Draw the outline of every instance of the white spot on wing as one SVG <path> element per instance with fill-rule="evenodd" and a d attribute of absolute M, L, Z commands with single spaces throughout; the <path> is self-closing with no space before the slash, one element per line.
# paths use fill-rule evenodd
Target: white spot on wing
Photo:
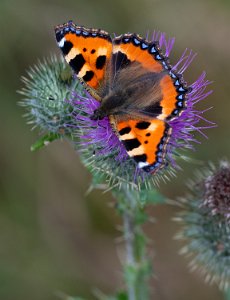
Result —
<path fill-rule="evenodd" d="M 82 78 L 86 73 L 86 72 L 90 70 L 89 66 L 86 64 L 84 64 L 84 65 L 78 74 L 79 75 L 77 76 Z"/>
<path fill-rule="evenodd" d="M 159 124 L 152 123 L 151 124 L 148 128 L 148 131 L 155 131 L 157 129 L 158 125 Z"/>
<path fill-rule="evenodd" d="M 130 133 L 122 135 L 123 136 L 119 136 L 119 139 L 122 140 L 127 140 L 132 139 L 137 137 L 131 132 Z"/>
<path fill-rule="evenodd" d="M 141 144 L 139 147 L 135 148 L 132 150 L 127 152 L 129 156 L 134 157 L 132 156 L 141 155 L 145 153 L 144 150 L 143 146 Z"/>
<path fill-rule="evenodd" d="M 64 36 L 61 40 L 61 41 L 58 42 L 59 47 L 63 48 L 61 47 L 63 47 L 66 40 Z"/>
<path fill-rule="evenodd" d="M 108 49 L 105 47 L 99 47 L 97 50 L 97 55 L 99 56 L 103 55 L 107 55 Z"/>
<path fill-rule="evenodd" d="M 164 120 L 166 119 L 167 115 L 168 114 L 163 113 L 161 114 L 158 116 L 157 115 L 157 119 L 165 121 Z M 164 112 L 164 109 L 163 110 Z"/>
<path fill-rule="evenodd" d="M 142 168 L 147 166 L 150 164 L 146 162 L 139 162 L 138 164 L 138 168 Z"/>
<path fill-rule="evenodd" d="M 68 55 L 65 56 L 66 61 L 69 63 L 71 59 L 73 59 L 76 55 L 80 54 L 80 51 L 76 48 L 72 48 L 70 52 L 69 51 Z"/>

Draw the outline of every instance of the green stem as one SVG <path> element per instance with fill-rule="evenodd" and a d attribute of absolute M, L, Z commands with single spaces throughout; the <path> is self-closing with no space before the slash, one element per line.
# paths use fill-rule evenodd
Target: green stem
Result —
<path fill-rule="evenodd" d="M 49 133 L 47 134 L 46 134 L 38 139 L 31 147 L 31 151 L 34 151 L 38 150 L 47 145 L 55 140 L 56 140 L 60 139 L 61 135 L 56 133 Z"/>
<path fill-rule="evenodd" d="M 135 267 L 136 263 L 134 253 L 134 246 L 135 248 L 134 241 L 134 222 L 132 214 L 128 212 L 124 212 L 123 216 L 124 236 L 126 244 L 126 266 Z M 131 300 L 137 300 L 136 295 L 136 291 L 135 284 L 132 280 L 128 280 L 127 283 L 127 287 L 128 299 Z"/>
<path fill-rule="evenodd" d="M 127 288 L 128 300 L 149 300 L 149 294 L 148 281 L 151 274 L 149 262 L 146 255 L 146 244 L 147 240 L 142 229 L 143 220 L 147 220 L 145 213 L 143 209 L 140 205 L 139 197 L 139 193 L 128 190 L 124 188 L 119 192 L 118 197 L 119 204 L 118 202 L 119 211 L 122 215 L 123 219 L 124 236 L 126 249 L 126 261 L 124 269 L 124 276 Z"/>

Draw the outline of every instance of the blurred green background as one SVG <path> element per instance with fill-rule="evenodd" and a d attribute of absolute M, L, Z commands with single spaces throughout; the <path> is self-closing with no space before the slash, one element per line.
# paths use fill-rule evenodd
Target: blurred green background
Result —
<path fill-rule="evenodd" d="M 16 104 L 21 97 L 15 92 L 23 87 L 19 77 L 26 74 L 25 70 L 42 58 L 54 53 L 59 54 L 55 41 L 53 29 L 55 25 L 71 20 L 89 27 L 101 28 L 118 34 L 126 32 L 136 32 L 143 35 L 149 30 L 157 29 L 176 37 L 176 43 L 170 61 L 175 62 L 185 48 L 190 48 L 199 54 L 185 75 L 188 82 L 193 82 L 203 70 L 207 70 L 208 78 L 213 81 L 212 88 L 215 92 L 198 106 L 202 108 L 214 106 L 213 110 L 206 113 L 207 118 L 217 123 L 219 127 L 206 131 L 210 139 L 206 140 L 201 136 L 197 138 L 202 142 L 194 153 L 190 153 L 192 157 L 205 162 L 211 160 L 215 162 L 220 158 L 229 157 L 230 143 L 229 136 L 230 86 L 229 82 L 230 74 L 230 0 L 224 0 L 140 0 L 119 0 L 115 1 L 95 0 L 54 1 L 36 0 L 0 0 L 1 45 L 0 50 L 0 93 L 1 101 L 0 118 L 1 122 L 0 177 L 0 300 L 49 300 L 60 299 L 62 294 L 79 295 L 94 299 L 92 289 L 96 287 L 111 294 L 118 286 L 122 287 L 121 260 L 123 256 L 123 244 L 117 241 L 121 234 L 116 228 L 122 223 L 111 206 L 111 198 L 109 194 L 103 195 L 99 192 L 94 192 L 85 198 L 85 193 L 90 181 L 90 176 L 81 164 L 72 147 L 66 142 L 55 142 L 48 147 L 35 153 L 30 153 L 30 145 L 37 139 L 37 132 L 32 132 L 22 117 L 23 109 Z M 171 239 L 178 229 L 171 219 L 175 213 L 175 208 L 163 206 L 151 208 L 151 213 L 157 220 L 157 224 L 148 224 L 147 229 L 148 234 L 154 241 L 155 251 L 152 255 L 157 276 L 152 282 L 153 299 L 160 300 L 207 300 L 221 300 L 222 296 L 216 288 L 205 285 L 199 275 L 189 273 L 186 260 L 176 254 L 182 245 Z M 184 171 L 169 183 L 160 185 L 161 192 L 172 199 L 185 193 L 184 179 L 193 176 L 194 169 L 203 166 L 187 163 L 183 165 Z"/>

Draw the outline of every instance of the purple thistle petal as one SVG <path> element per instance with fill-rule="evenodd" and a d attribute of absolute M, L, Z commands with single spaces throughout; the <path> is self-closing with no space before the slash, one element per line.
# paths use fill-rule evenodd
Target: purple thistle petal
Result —
<path fill-rule="evenodd" d="M 146 33 L 146 35 L 145 39 L 148 40 L 149 40 L 149 29 Z"/>
<path fill-rule="evenodd" d="M 158 31 L 154 31 L 152 35 L 152 41 L 158 41 L 159 43 L 160 48 L 165 52 L 165 56 L 167 57 L 169 56 L 174 44 L 175 40 L 175 38 L 170 38 L 167 40 L 166 38 L 166 34 Z"/>
<path fill-rule="evenodd" d="M 183 74 L 188 67 L 191 63 L 197 54 L 195 53 L 193 53 L 193 51 L 186 48 L 185 50 L 176 64 L 173 66 L 172 71 L 178 72 L 179 74 Z M 190 51 L 189 52 L 189 53 L 186 52 Z"/>
<path fill-rule="evenodd" d="M 204 118 L 201 114 L 208 110 L 200 111 L 194 109 L 194 104 L 202 100 L 212 93 L 212 91 L 206 92 L 206 87 L 211 83 L 205 79 L 206 75 L 204 71 L 197 80 L 191 85 L 192 91 L 188 94 L 187 103 L 186 102 L 187 107 L 186 108 L 179 117 L 169 122 L 169 124 L 172 128 L 172 134 L 170 142 L 169 151 L 171 154 L 176 147 L 177 141 L 180 141 L 185 148 L 192 148 L 191 142 L 198 142 L 193 136 L 192 132 L 198 131 L 202 135 L 206 138 L 208 137 L 201 131 L 204 129 L 215 127 L 215 123 L 209 121 Z M 190 51 L 190 59 L 186 59 L 186 60 L 182 68 L 184 70 L 188 66 L 188 62 L 192 62 L 191 61 L 193 57 Z M 176 65 L 176 68 L 182 62 L 184 61 L 185 57 L 186 50 L 182 55 L 182 57 Z M 204 122 L 209 125 L 205 126 L 195 126 L 200 120 L 204 121 Z"/>
<path fill-rule="evenodd" d="M 84 146 L 91 145 L 96 145 L 101 150 L 97 151 L 97 155 L 102 156 L 106 154 L 111 153 L 115 148 L 117 151 L 117 155 L 114 159 L 122 160 L 128 157 L 127 153 L 123 145 L 119 140 L 113 130 L 109 121 L 108 117 L 98 121 L 92 120 L 90 118 L 96 108 L 97 109 L 99 107 L 100 103 L 93 98 L 87 93 L 87 97 L 80 96 L 76 93 L 73 93 L 71 102 L 74 107 L 78 107 L 81 112 L 80 114 L 75 114 L 74 116 L 77 123 L 81 129 L 84 129 L 84 134 L 81 135 L 80 145 Z"/>

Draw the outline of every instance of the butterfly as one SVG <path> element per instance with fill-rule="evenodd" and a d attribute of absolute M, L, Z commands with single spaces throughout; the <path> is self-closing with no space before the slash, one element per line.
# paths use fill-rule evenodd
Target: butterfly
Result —
<path fill-rule="evenodd" d="M 62 25 L 58 25 L 55 29 L 57 43 L 61 50 L 67 63 L 71 66 L 74 72 L 87 90 L 101 104 L 91 116 L 91 120 L 99 120 L 108 117 L 115 132 L 124 146 L 129 156 L 135 160 L 137 167 L 147 172 L 154 173 L 165 166 L 167 149 L 172 131 L 168 122 L 178 117 L 186 107 L 186 97 L 190 91 L 181 75 L 174 72 L 167 57 L 164 56 L 158 41 L 149 41 L 134 33 L 129 33 L 113 37 L 103 30 L 88 28 L 76 25 L 71 21 Z"/>

